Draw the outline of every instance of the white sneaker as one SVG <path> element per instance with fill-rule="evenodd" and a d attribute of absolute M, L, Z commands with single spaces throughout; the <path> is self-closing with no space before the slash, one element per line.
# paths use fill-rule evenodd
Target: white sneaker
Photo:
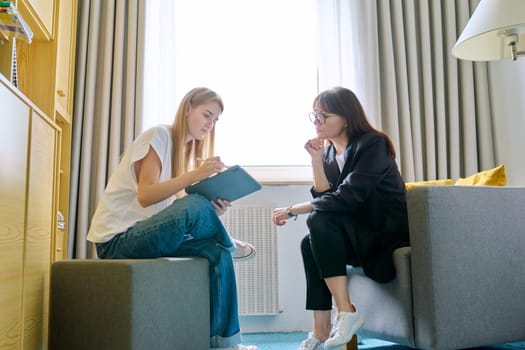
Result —
<path fill-rule="evenodd" d="M 232 238 L 235 250 L 232 252 L 232 256 L 235 262 L 236 261 L 240 261 L 247 260 L 253 258 L 256 254 L 256 250 L 254 246 L 247 242 L 242 241 L 235 239 Z"/>
<path fill-rule="evenodd" d="M 364 320 L 356 308 L 356 312 L 338 312 L 337 314 L 336 321 L 333 327 L 329 339 L 325 340 L 324 346 L 326 350 L 342 346 L 350 341 L 355 333 L 361 328 L 364 323 Z"/>
<path fill-rule="evenodd" d="M 308 333 L 308 338 L 302 341 L 298 349 L 299 350 L 322 350 L 324 349 L 323 344 L 320 340 L 314 337 L 312 332 Z"/>
<path fill-rule="evenodd" d="M 223 348 L 213 348 L 210 350 L 258 350 L 256 346 L 254 345 L 247 345 L 237 344 L 237 345 L 233 347 Z"/>

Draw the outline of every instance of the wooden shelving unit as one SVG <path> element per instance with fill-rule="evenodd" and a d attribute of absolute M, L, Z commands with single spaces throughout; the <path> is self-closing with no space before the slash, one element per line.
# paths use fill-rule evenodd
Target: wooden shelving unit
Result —
<path fill-rule="evenodd" d="M 31 42 L 0 36 L 0 121 L 4 126 L 0 133 L 0 158 L 3 162 L 0 172 L 0 302 L 0 349 L 47 349 L 49 274 L 51 262 L 67 258 L 67 224 L 69 220 L 69 195 L 72 115 L 76 37 L 77 0 L 14 0 L 14 5 L 35 33 Z M 18 86 L 12 85 L 13 69 L 12 58 L 16 53 Z M 57 228 L 58 211 L 63 215 L 65 228 Z"/>

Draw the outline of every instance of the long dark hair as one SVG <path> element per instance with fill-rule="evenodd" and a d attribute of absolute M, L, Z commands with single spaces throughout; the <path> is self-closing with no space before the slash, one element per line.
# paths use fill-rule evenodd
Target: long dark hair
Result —
<path fill-rule="evenodd" d="M 388 150 L 392 158 L 395 159 L 396 153 L 392 142 L 389 136 L 385 133 L 372 127 L 367 118 L 360 102 L 354 93 L 349 89 L 342 87 L 336 87 L 322 92 L 314 99 L 313 108 L 320 107 L 324 112 L 336 114 L 346 119 L 347 123 L 346 133 L 349 141 L 357 137 L 366 133 L 376 133 L 384 137 L 387 142 Z"/>

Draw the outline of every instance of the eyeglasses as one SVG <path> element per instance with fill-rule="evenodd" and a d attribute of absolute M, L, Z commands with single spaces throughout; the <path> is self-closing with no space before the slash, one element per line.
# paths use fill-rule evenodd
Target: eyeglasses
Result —
<path fill-rule="evenodd" d="M 316 122 L 320 124 L 320 125 L 325 123 L 327 118 L 330 116 L 336 115 L 337 114 L 329 113 L 320 113 L 310 112 L 309 111 L 308 116 L 311 122 L 315 124 Z"/>

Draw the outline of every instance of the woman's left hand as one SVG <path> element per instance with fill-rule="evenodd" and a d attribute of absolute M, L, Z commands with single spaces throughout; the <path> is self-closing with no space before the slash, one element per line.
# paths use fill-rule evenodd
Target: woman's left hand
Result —
<path fill-rule="evenodd" d="M 214 207 L 216 211 L 219 216 L 223 215 L 226 211 L 228 207 L 231 207 L 231 202 L 225 200 L 219 199 L 217 199 L 217 202 L 213 201 L 211 202 Z"/>

